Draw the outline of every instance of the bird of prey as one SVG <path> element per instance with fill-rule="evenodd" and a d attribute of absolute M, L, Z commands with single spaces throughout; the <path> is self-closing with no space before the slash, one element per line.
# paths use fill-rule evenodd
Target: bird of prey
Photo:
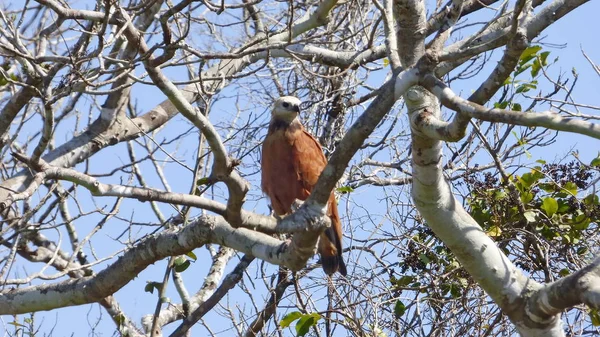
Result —
<path fill-rule="evenodd" d="M 292 213 L 292 206 L 297 199 L 304 201 L 308 198 L 321 173 L 327 164 L 327 160 L 318 141 L 305 130 L 298 118 L 301 102 L 297 97 L 285 96 L 280 98 L 274 103 L 268 132 L 263 144 L 261 165 L 262 173 L 262 190 L 270 199 L 272 207 L 276 215 L 283 216 Z M 326 229 L 319 239 L 318 248 L 323 268 L 327 275 L 331 275 L 338 271 L 345 276 L 346 272 L 346 267 L 342 257 L 342 230 L 335 197 L 333 191 L 327 204 L 327 214 L 331 220 L 331 227 Z"/>

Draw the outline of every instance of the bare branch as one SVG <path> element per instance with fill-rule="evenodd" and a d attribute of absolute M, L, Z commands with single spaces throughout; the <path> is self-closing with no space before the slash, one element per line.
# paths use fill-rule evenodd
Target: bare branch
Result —
<path fill-rule="evenodd" d="M 443 105 L 457 112 L 464 114 L 469 117 L 491 122 L 501 122 L 516 125 L 535 127 L 543 127 L 554 130 L 577 133 L 600 139 L 600 125 L 568 117 L 564 117 L 559 114 L 550 111 L 540 112 L 526 112 L 506 110 L 495 108 L 488 108 L 461 98 L 440 81 L 429 75 L 423 82 L 424 86 L 439 98 Z"/>

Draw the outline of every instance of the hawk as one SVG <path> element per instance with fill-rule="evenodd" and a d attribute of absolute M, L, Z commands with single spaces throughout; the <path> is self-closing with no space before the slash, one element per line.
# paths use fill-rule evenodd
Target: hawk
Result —
<path fill-rule="evenodd" d="M 301 102 L 297 97 L 285 96 L 278 99 L 274 104 L 271 114 L 271 119 L 267 135 L 263 143 L 261 166 L 262 190 L 270 199 L 272 207 L 276 215 L 283 216 L 292 213 L 292 206 L 297 199 L 304 201 L 308 198 L 321 173 L 327 164 L 327 160 L 318 141 L 305 130 L 298 118 Z M 324 270 L 327 275 L 331 275 L 338 271 L 345 276 L 346 272 L 346 267 L 342 257 L 342 229 L 335 196 L 332 192 L 327 204 L 327 214 L 331 220 L 331 227 L 326 229 L 319 239 L 318 248 Z"/>

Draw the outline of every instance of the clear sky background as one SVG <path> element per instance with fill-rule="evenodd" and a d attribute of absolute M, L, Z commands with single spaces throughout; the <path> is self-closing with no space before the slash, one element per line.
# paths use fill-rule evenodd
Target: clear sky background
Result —
<path fill-rule="evenodd" d="M 559 56 L 558 63 L 551 68 L 551 74 L 569 73 L 574 67 L 579 75 L 578 84 L 573 96 L 578 103 L 600 106 L 600 79 L 583 56 L 582 48 L 595 63 L 600 64 L 600 25 L 597 17 L 600 12 L 600 1 L 591 1 L 564 18 L 546 30 L 540 40 L 545 43 L 564 46 L 564 48 L 543 47 L 551 52 L 550 61 Z M 115 331 L 114 325 L 100 306 L 96 304 L 68 308 L 36 314 L 36 320 L 46 334 L 53 329 L 53 336 L 111 336 Z M 125 312 L 138 324 L 143 315 L 153 312 L 156 301 L 156 294 L 145 293 L 143 289 L 147 281 L 159 281 L 162 277 L 167 261 L 163 260 L 146 269 L 132 282 L 116 293 L 116 297 Z M 598 140 L 587 137 L 564 133 L 559 136 L 557 143 L 547 148 L 542 148 L 532 151 L 532 159 L 522 158 L 528 163 L 544 157 L 548 162 L 565 157 L 571 150 L 578 150 L 583 161 L 588 162 L 597 155 L 600 148 Z M 108 229 L 101 238 L 95 238 L 94 246 L 100 257 L 123 248 L 121 244 L 112 240 L 126 230 L 124 221 L 111 220 L 107 225 Z M 139 110 L 144 112 L 149 110 L 166 98 L 158 89 L 147 86 L 134 86 L 134 92 Z M 125 151 L 108 148 L 93 158 L 94 167 L 92 171 L 97 173 L 110 171 L 114 166 L 115 160 L 122 160 L 124 164 L 128 159 Z M 125 200 L 122 209 L 122 214 L 129 214 L 138 221 L 156 222 L 152 214 L 147 214 L 147 208 L 140 209 L 138 200 Z M 196 283 L 199 288 L 205 275 L 208 264 L 204 264 L 200 261 L 195 263 L 183 275 L 192 293 L 198 290 L 191 286 L 194 282 L 194 276 L 199 277 Z M 224 91 L 223 96 L 233 97 L 228 99 L 222 99 L 215 105 L 211 116 L 231 116 L 235 101 L 234 93 Z M 251 198 L 245 207 L 263 213 L 267 212 L 266 199 L 257 199 L 260 194 L 257 182 L 253 181 L 253 194 L 256 198 Z M 173 190 L 180 192 L 188 192 L 191 174 L 182 168 L 182 179 L 178 181 L 171 181 Z M 189 127 L 189 123 L 178 116 L 160 133 L 178 132 Z M 465 88 L 452 88 L 465 97 L 480 84 L 478 80 L 489 73 L 484 71 L 481 75 L 469 82 L 464 82 Z M 186 163 L 193 168 L 195 147 L 184 148 L 178 152 L 178 158 L 187 157 Z M 81 233 L 87 233 L 95 225 L 94 221 L 78 222 L 78 227 Z M 14 318 L 2 315 L 0 325 L 0 337 L 5 335 L 4 329 Z M 82 204 L 95 209 L 89 194 L 80 194 Z M 57 142 L 67 141 L 70 124 L 64 126 L 65 135 L 56 137 Z M 253 275 L 259 265 L 256 260 L 249 269 L 248 275 Z M 100 178 L 105 183 L 119 183 L 118 178 Z M 368 201 L 365 197 L 365 207 L 376 208 L 378 203 Z M 97 201 L 99 205 L 112 205 L 112 201 L 103 199 Z M 36 266 L 20 266 L 29 271 L 36 271 Z M 23 269 L 19 269 L 12 277 L 23 276 Z M 160 208 L 167 214 L 172 214 L 167 205 Z M 102 320 L 92 332 L 89 326 L 95 326 L 99 316 Z M 149 178 L 153 186 L 160 186 L 155 178 Z M 178 302 L 177 296 L 170 290 L 169 297 Z M 97 110 L 93 110 L 93 117 L 97 117 Z M 232 332 L 224 332 L 222 336 L 228 336 Z M 14 7 L 20 6 L 19 1 L 15 1 Z M 236 264 L 231 262 L 228 271 Z M 598 115 L 595 111 L 585 112 Z M 235 301 L 235 297 L 230 297 L 231 302 Z M 472 83 L 472 87 L 465 86 Z"/>

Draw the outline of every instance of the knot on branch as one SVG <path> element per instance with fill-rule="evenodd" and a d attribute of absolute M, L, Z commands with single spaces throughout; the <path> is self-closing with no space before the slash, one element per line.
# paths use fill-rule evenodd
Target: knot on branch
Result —
<path fill-rule="evenodd" d="M 522 28 L 518 28 L 515 33 L 515 34 L 509 42 L 508 44 L 508 48 L 512 50 L 518 51 L 520 57 L 520 53 L 528 47 L 530 42 L 527 36 L 527 35 L 526 31 Z"/>
<path fill-rule="evenodd" d="M 419 69 L 419 73 L 424 74 L 431 73 L 439 63 L 439 56 L 437 51 L 429 50 L 417 61 L 416 68 Z"/>
<path fill-rule="evenodd" d="M 408 90 L 404 96 L 407 107 L 409 113 L 413 113 L 419 110 L 427 107 L 434 103 L 433 96 L 428 90 L 423 87 L 419 86 L 413 86 Z M 427 77 L 423 80 L 427 80 Z"/>
<path fill-rule="evenodd" d="M 241 164 L 241 160 L 236 158 L 230 157 L 228 159 L 228 165 L 227 170 L 229 175 L 235 168 Z"/>
<path fill-rule="evenodd" d="M 328 15 L 329 13 L 329 11 L 325 11 L 325 12 L 317 16 L 316 20 L 316 24 L 320 26 L 322 26 L 327 25 L 330 21 L 330 19 Z"/>
<path fill-rule="evenodd" d="M 48 169 L 49 168 L 49 164 L 47 164 L 44 160 L 40 159 L 36 160 L 33 160 L 30 158 L 21 153 L 15 152 L 11 152 L 11 155 L 17 160 L 25 164 L 30 168 L 37 172 L 42 172 Z"/>
<path fill-rule="evenodd" d="M 9 201 L 8 200 L 0 202 L 0 214 L 4 212 L 9 206 Z M 9 198 L 10 200 L 10 195 Z"/>
<path fill-rule="evenodd" d="M 142 202 L 143 202 L 151 200 L 154 200 L 159 192 L 151 189 L 147 189 L 144 194 L 136 199 Z M 94 181 L 93 184 L 94 188 L 98 189 L 97 188 L 101 185 L 100 184 L 98 181 Z"/>

